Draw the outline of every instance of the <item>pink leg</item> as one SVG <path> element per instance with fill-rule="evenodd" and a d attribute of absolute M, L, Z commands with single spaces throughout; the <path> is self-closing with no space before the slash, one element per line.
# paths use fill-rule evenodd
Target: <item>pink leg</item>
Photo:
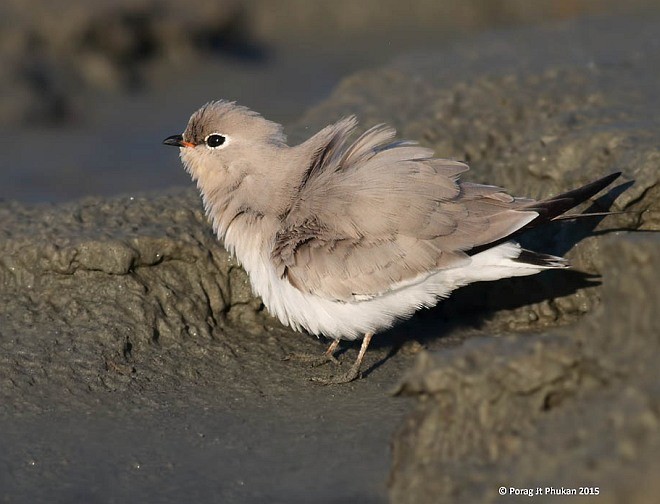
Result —
<path fill-rule="evenodd" d="M 359 377 L 360 373 L 360 367 L 366 352 L 374 333 L 370 332 L 365 334 L 358 356 L 351 368 L 345 373 L 334 376 L 330 378 L 312 378 L 312 381 L 314 381 L 325 384 L 338 384 L 347 383 L 352 381 Z"/>
<path fill-rule="evenodd" d="M 326 350 L 322 355 L 303 353 L 293 353 L 285 357 L 284 360 L 290 360 L 305 363 L 315 367 L 322 365 L 328 362 L 331 362 L 337 365 L 341 363 L 333 356 L 339 345 L 340 340 L 333 340 Z"/>

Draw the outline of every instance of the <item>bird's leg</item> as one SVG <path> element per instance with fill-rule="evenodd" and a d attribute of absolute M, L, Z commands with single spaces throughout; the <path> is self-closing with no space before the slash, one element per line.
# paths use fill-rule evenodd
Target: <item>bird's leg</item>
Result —
<path fill-rule="evenodd" d="M 328 378 L 312 378 L 312 381 L 318 382 L 324 384 L 339 384 L 351 382 L 360 376 L 360 367 L 367 349 L 374 334 L 373 331 L 365 334 L 359 353 L 353 365 L 347 372 Z"/>
<path fill-rule="evenodd" d="M 315 367 L 330 362 L 339 365 L 340 363 L 334 356 L 334 352 L 338 349 L 340 339 L 337 339 L 332 341 L 326 350 L 322 355 L 303 353 L 293 353 L 284 358 L 286 360 L 290 360 L 305 363 Z"/>

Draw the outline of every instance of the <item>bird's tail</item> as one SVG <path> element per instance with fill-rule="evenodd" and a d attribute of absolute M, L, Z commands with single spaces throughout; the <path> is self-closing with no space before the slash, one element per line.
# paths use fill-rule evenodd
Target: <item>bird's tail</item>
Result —
<path fill-rule="evenodd" d="M 522 208 L 526 210 L 533 210 L 539 213 L 539 216 L 528 224 L 527 228 L 534 227 L 555 220 L 584 217 L 609 215 L 611 212 L 592 213 L 569 215 L 563 215 L 569 210 L 575 207 L 593 196 L 609 185 L 621 175 L 621 172 L 616 172 L 580 187 L 545 200 L 535 202 Z"/>

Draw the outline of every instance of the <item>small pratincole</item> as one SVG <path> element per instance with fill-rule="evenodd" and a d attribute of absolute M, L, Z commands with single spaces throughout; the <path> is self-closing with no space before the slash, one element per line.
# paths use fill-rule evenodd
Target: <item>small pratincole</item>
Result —
<path fill-rule="evenodd" d="M 411 142 L 394 140 L 396 130 L 380 124 L 349 141 L 357 122 L 353 116 L 329 125 L 298 146 L 288 146 L 281 126 L 240 105 L 225 101 L 213 101 L 193 113 L 183 134 L 169 137 L 163 143 L 179 147 L 184 167 L 196 182 L 215 232 L 248 272 L 253 289 L 271 313 L 290 327 L 334 340 L 322 358 L 330 359 L 340 340 L 363 340 L 357 359 L 349 371 L 329 379 L 325 383 L 344 383 L 359 377 L 360 366 L 372 336 L 425 307 L 432 306 L 458 288 L 474 282 L 534 274 L 547 269 L 568 267 L 563 258 L 525 250 L 510 238 L 522 230 L 557 219 L 568 210 L 598 193 L 619 176 L 617 172 L 580 188 L 543 201 L 512 197 L 499 187 L 463 182 L 458 177 L 469 168 L 462 162 L 435 158 L 433 151 Z"/>

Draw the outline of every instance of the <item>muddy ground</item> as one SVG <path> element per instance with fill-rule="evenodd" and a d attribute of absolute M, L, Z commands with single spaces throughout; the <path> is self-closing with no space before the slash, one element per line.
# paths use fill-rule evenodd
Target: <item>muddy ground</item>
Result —
<path fill-rule="evenodd" d="M 526 238 L 526 245 L 552 253 L 565 253 L 578 270 L 472 286 L 374 340 L 367 357 L 365 378 L 344 387 L 323 387 L 308 381 L 309 376 L 333 372 L 332 366 L 310 369 L 282 359 L 293 351 L 322 352 L 322 341 L 288 331 L 272 320 L 250 294 L 245 275 L 214 238 L 193 187 L 48 205 L 0 202 L 0 499 L 6 502 L 124 502 L 128 500 L 224 502 L 498 502 L 498 487 L 600 487 L 598 502 L 655 502 L 659 454 L 658 286 L 660 210 L 658 133 L 659 23 L 652 20 L 606 18 L 488 33 L 444 49 L 415 53 L 344 79 L 329 98 L 287 126 L 293 142 L 342 115 L 356 113 L 363 128 L 380 121 L 395 124 L 402 135 L 435 148 L 439 156 L 469 160 L 471 180 L 501 184 L 516 194 L 541 198 L 617 170 L 624 174 L 611 191 L 586 207 L 627 212 L 606 219 L 557 224 Z M 341 356 L 345 368 L 358 350 L 349 344 Z"/>

